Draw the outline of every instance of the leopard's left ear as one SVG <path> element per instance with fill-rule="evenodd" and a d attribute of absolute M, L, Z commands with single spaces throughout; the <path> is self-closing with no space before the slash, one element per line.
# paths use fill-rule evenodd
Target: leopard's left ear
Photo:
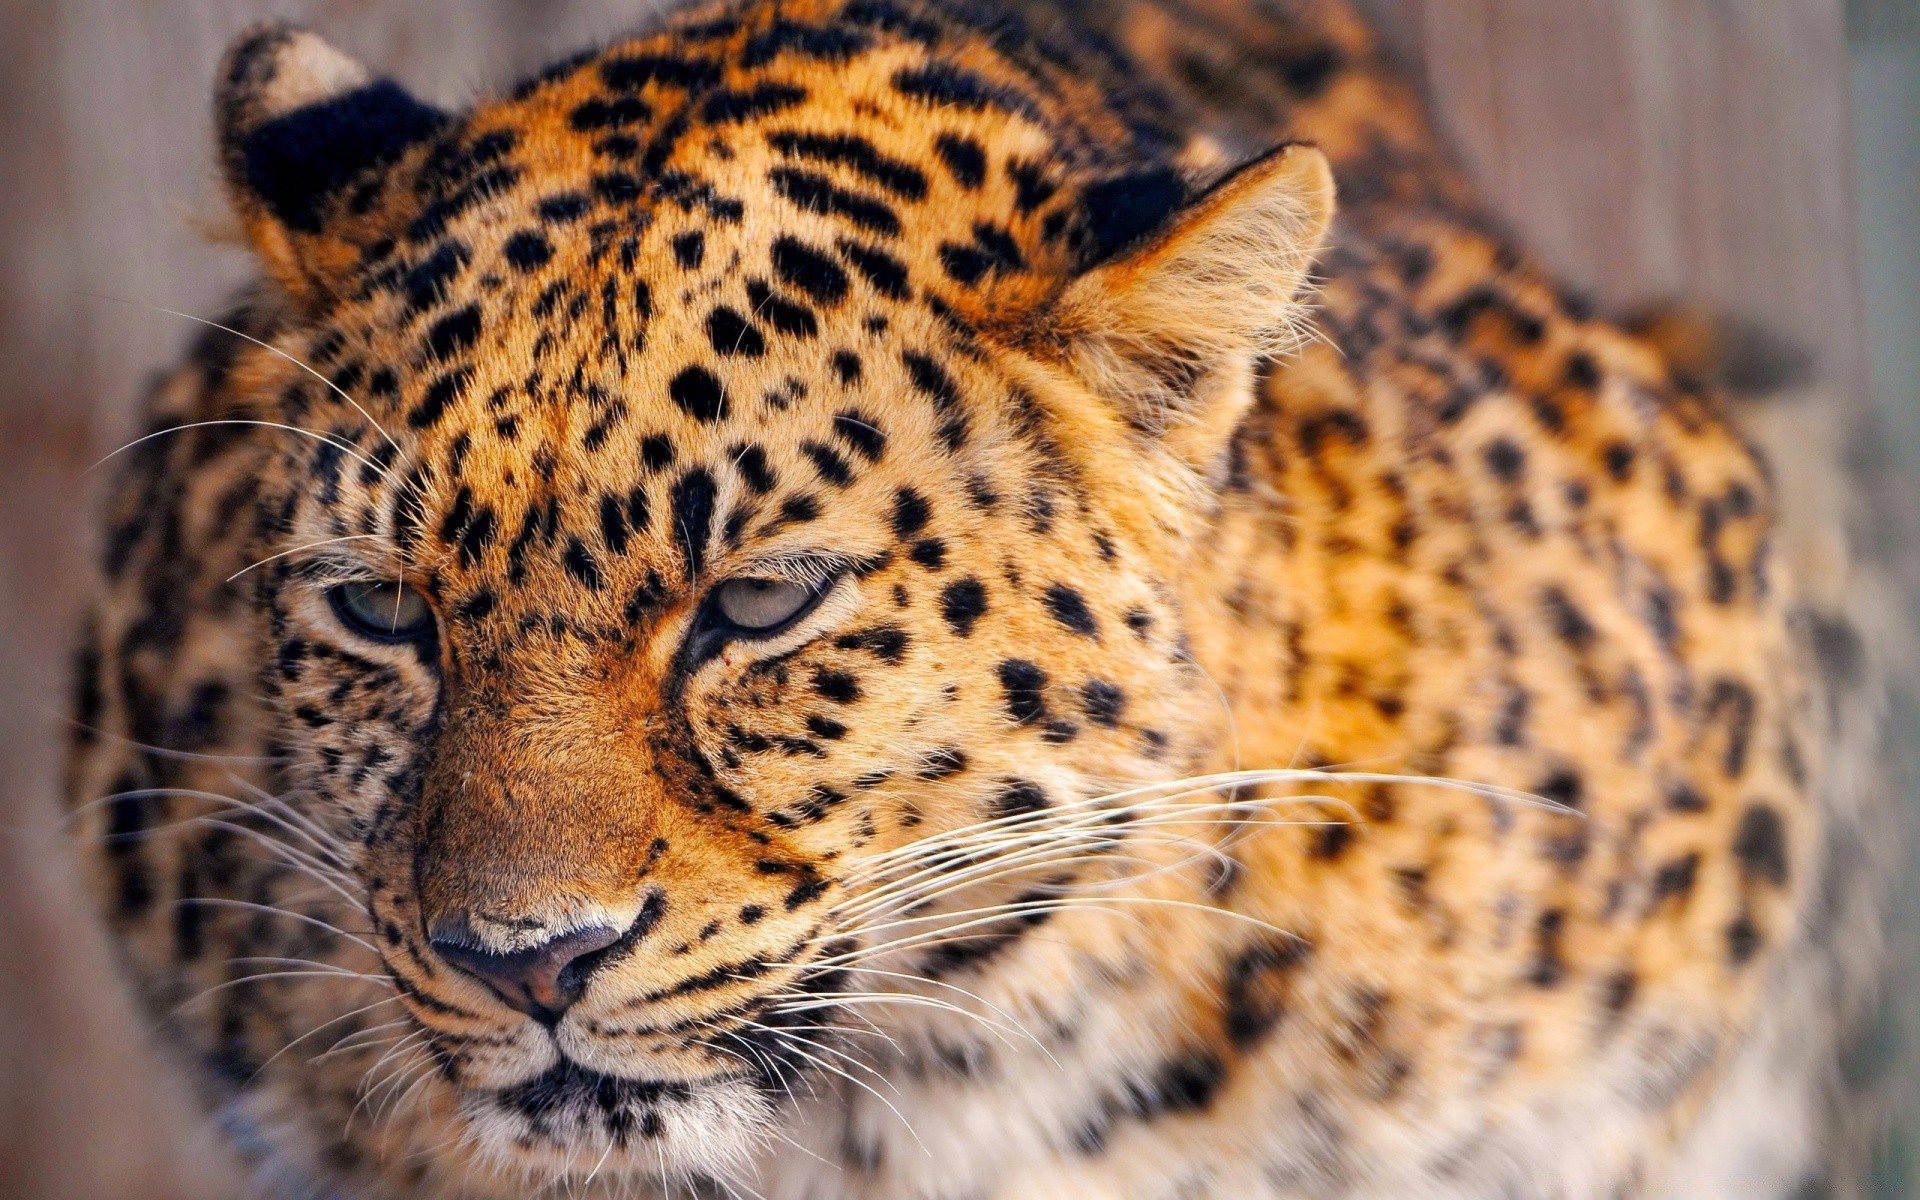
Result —
<path fill-rule="evenodd" d="M 310 301 L 359 250 L 355 230 L 327 227 L 337 199 L 356 181 L 391 164 L 409 148 L 439 132 L 449 120 L 445 113 L 416 99 L 390 80 L 374 79 L 362 64 L 311 32 L 277 23 L 253 28 L 236 41 L 223 60 L 215 98 L 215 116 L 223 171 L 233 206 L 265 268 L 297 298 Z"/>
<path fill-rule="evenodd" d="M 1326 157 L 1314 147 L 1283 146 L 1243 165 L 1163 220 L 1158 231 L 1076 278 L 1048 313 L 1054 336 L 1064 338 L 1071 367 L 1093 394 L 1121 407 L 1123 418 L 1197 469 L 1211 474 L 1251 402 L 1253 370 L 1261 358 L 1288 350 L 1298 339 L 1305 319 L 1301 291 L 1333 217 L 1334 183 Z"/>

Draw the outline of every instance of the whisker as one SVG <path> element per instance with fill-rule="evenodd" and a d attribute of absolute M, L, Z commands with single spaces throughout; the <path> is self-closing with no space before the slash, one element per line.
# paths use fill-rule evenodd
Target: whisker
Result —
<path fill-rule="evenodd" d="M 287 917 L 338 935 L 355 943 L 377 956 L 380 951 L 371 943 L 353 933 L 313 916 L 270 905 L 221 897 L 185 897 L 172 902 L 179 906 L 231 907 L 237 909 Z"/>
<path fill-rule="evenodd" d="M 225 582 L 230 583 L 257 568 L 286 557 L 322 547 L 353 540 L 379 540 L 381 535 L 371 534 L 356 534 L 343 536 L 310 543 L 279 552 L 261 559 L 242 568 L 226 578 Z"/>
<path fill-rule="evenodd" d="M 161 437 L 201 428 L 225 426 L 247 426 L 271 428 L 313 439 L 338 449 L 384 478 L 390 478 L 389 473 L 361 453 L 355 445 L 334 436 L 283 423 L 257 419 L 233 418 L 221 418 L 188 423 L 151 432 L 124 444 L 90 465 L 83 474 L 90 473 L 119 455 L 140 445 Z"/>
<path fill-rule="evenodd" d="M 398 454 L 401 448 L 373 415 L 349 394 L 313 367 L 281 349 L 242 331 L 212 320 L 161 306 L 132 301 L 108 295 L 90 293 L 98 298 L 149 309 L 219 330 L 246 341 L 279 357 L 306 372 L 327 387 L 357 411 Z"/>

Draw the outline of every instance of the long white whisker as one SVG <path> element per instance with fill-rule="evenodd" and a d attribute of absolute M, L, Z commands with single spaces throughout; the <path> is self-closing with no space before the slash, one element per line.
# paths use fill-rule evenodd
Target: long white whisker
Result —
<path fill-rule="evenodd" d="M 256 419 L 223 418 L 194 422 L 155 431 L 135 439 L 121 446 L 87 467 L 88 474 L 121 454 L 151 440 L 200 428 L 227 426 L 248 426 L 272 428 L 310 438 L 336 448 L 385 478 L 390 474 L 361 453 L 353 444 L 330 435 L 279 422 Z"/>
<path fill-rule="evenodd" d="M 184 897 L 173 902 L 177 905 L 186 906 L 228 907 L 286 917 L 324 930 L 349 940 L 378 956 L 379 951 L 373 944 L 350 932 L 313 916 L 270 905 L 221 897 Z"/>
<path fill-rule="evenodd" d="M 372 534 L 358 534 L 343 536 L 306 544 L 276 553 L 256 561 L 228 576 L 225 582 L 230 583 L 257 568 L 286 557 L 322 547 L 353 540 L 379 540 L 380 535 Z"/>
<path fill-rule="evenodd" d="M 281 349 L 242 331 L 209 319 L 161 306 L 125 300 L 117 297 L 99 295 L 100 298 L 147 308 L 222 331 L 268 351 L 306 372 L 327 387 L 357 411 L 387 442 L 397 453 L 401 448 L 372 414 L 350 395 L 311 366 Z"/>

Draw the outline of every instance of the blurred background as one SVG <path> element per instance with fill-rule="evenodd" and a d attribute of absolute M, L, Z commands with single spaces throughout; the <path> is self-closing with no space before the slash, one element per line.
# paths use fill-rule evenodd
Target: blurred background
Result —
<path fill-rule="evenodd" d="M 160 1063 L 119 986 L 51 828 L 64 738 L 65 660 L 91 553 L 88 465 L 129 437 L 142 379 L 175 356 L 194 331 L 151 305 L 207 314 L 250 272 L 244 255 L 223 242 L 206 103 L 218 54 L 241 28 L 269 16 L 305 22 L 426 97 L 451 106 L 570 50 L 644 23 L 658 6 L 646 0 L 0 0 L 0 1197 L 213 1198 L 233 1193 L 221 1155 Z M 1824 419 L 1854 446 L 1855 476 L 1891 545 L 1915 544 L 1920 450 L 1920 0 L 1359 0 L 1434 104 L 1442 127 L 1490 202 L 1561 276 L 1622 313 L 1677 299 L 1745 321 L 1792 351 Z M 1906 1143 L 1897 1135 L 1875 1149 L 1875 1198 L 1910 1195 Z M 1850 1071 L 1885 1071 L 1887 1043 L 1870 1043 Z M 1894 1008 L 1920 1004 L 1920 988 L 1901 986 Z M 1906 710 L 1907 746 L 1920 742 L 1920 720 Z M 1920 563 L 1896 556 L 1911 585 Z"/>

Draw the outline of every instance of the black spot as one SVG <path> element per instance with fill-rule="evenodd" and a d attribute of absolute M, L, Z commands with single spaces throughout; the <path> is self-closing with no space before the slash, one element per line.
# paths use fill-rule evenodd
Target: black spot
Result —
<path fill-rule="evenodd" d="M 829 446 L 807 439 L 799 444 L 800 452 L 809 459 L 822 479 L 836 487 L 847 487 L 852 483 L 853 477 L 848 462 Z"/>
<path fill-rule="evenodd" d="M 432 254 L 408 271 L 402 281 L 410 310 L 417 313 L 426 311 L 446 298 L 450 283 L 470 261 L 470 252 L 461 242 L 449 240 L 441 244 Z"/>
<path fill-rule="evenodd" d="M 1729 958 L 1733 965 L 1743 965 L 1754 957 L 1763 943 L 1763 936 L 1750 915 L 1743 913 L 1728 925 L 1727 934 Z"/>
<path fill-rule="evenodd" d="M 1585 614 L 1576 606 L 1561 588 L 1554 586 L 1543 589 L 1542 602 L 1547 614 L 1549 625 L 1555 636 L 1577 652 L 1583 652 L 1591 648 L 1597 636 L 1597 631 Z"/>
<path fill-rule="evenodd" d="M 1512 483 L 1519 479 L 1525 467 L 1525 455 L 1519 446 L 1509 439 L 1501 438 L 1489 444 L 1484 452 L 1485 461 L 1495 476 L 1504 482 Z"/>
<path fill-rule="evenodd" d="M 1608 473 L 1617 481 L 1625 481 L 1632 472 L 1635 456 L 1633 448 L 1623 443 L 1616 442 L 1608 445 L 1603 452 L 1604 461 Z"/>
<path fill-rule="evenodd" d="M 657 472 L 672 464 L 675 454 L 671 440 L 665 435 L 656 434 L 645 437 L 641 443 L 641 455 L 643 463 L 648 470 Z"/>
<path fill-rule="evenodd" d="M 564 193 L 542 200 L 536 210 L 541 218 L 554 224 L 565 225 L 577 220 L 589 210 L 591 202 L 587 197 L 578 193 Z"/>
<path fill-rule="evenodd" d="M 1150 1120 L 1163 1113 L 1202 1111 L 1208 1106 L 1226 1076 L 1226 1068 L 1217 1054 L 1210 1050 L 1197 1049 L 1162 1063 L 1147 1080 L 1132 1082 L 1128 1088 L 1128 1107 L 1132 1114 L 1142 1120 Z"/>
<path fill-rule="evenodd" d="M 971 190 L 977 188 L 984 182 L 987 166 L 985 153 L 980 144 L 972 139 L 948 133 L 942 133 L 935 140 L 935 150 L 957 182 L 964 188 Z"/>
<path fill-rule="evenodd" d="M 1728 777 L 1736 778 L 1743 773 L 1750 747 L 1757 704 L 1752 690 L 1744 684 L 1732 679 L 1720 678 L 1713 684 L 1703 710 L 1703 722 L 1710 724 L 1724 720 L 1727 726 L 1727 745 L 1723 760 L 1723 767 Z"/>
<path fill-rule="evenodd" d="M 603 543 L 613 555 L 625 555 L 629 537 L 629 527 L 624 506 L 620 497 L 610 494 L 602 496 L 600 507 L 600 520 Z M 635 496 L 644 494 L 636 491 Z"/>
<path fill-rule="evenodd" d="M 940 538 L 928 538 L 917 542 L 909 553 L 909 558 L 917 564 L 931 571 L 938 571 L 944 568 L 947 555 L 947 547 Z"/>
<path fill-rule="evenodd" d="M 707 331 L 712 348 L 721 356 L 761 357 L 766 351 L 766 342 L 761 333 L 739 313 L 732 308 L 721 306 L 712 310 L 707 321 Z"/>
<path fill-rule="evenodd" d="M 1289 89 L 1302 98 L 1311 100 L 1319 96 L 1344 65 L 1344 56 L 1336 46 L 1320 45 L 1281 60 L 1279 73 Z"/>
<path fill-rule="evenodd" d="M 1048 588 L 1045 594 L 1045 603 L 1056 621 L 1069 630 L 1084 636 L 1098 638 L 1098 625 L 1080 592 L 1064 584 L 1054 584 Z"/>
<path fill-rule="evenodd" d="M 1282 993 L 1285 977 L 1307 960 L 1311 952 L 1310 944 L 1295 938 L 1276 938 L 1240 952 L 1227 964 L 1223 989 L 1226 1031 L 1235 1045 L 1244 1049 L 1260 1041 L 1278 1022 L 1283 1014 Z"/>
<path fill-rule="evenodd" d="M 930 517 L 930 505 L 918 492 L 910 488 L 902 488 L 896 495 L 891 527 L 901 540 L 911 539 L 923 529 Z"/>
<path fill-rule="evenodd" d="M 769 136 L 769 143 L 786 155 L 845 166 L 901 197 L 912 200 L 924 199 L 927 189 L 926 177 L 919 169 L 907 163 L 882 154 L 866 139 L 850 134 L 820 134 L 793 132 L 777 132 Z"/>
<path fill-rule="evenodd" d="M 1700 861 L 1700 853 L 1690 852 L 1682 857 L 1664 864 L 1657 869 L 1650 887 L 1651 902 L 1656 906 L 1669 899 L 1685 900 L 1691 893 L 1694 886 Z"/>
<path fill-rule="evenodd" d="M 862 365 L 858 356 L 849 350 L 839 350 L 834 353 L 831 360 L 833 368 L 842 385 L 851 386 L 861 378 Z"/>
<path fill-rule="evenodd" d="M 826 740 L 839 740 L 847 734 L 847 727 L 841 723 L 816 714 L 807 716 L 805 723 L 807 729 L 815 735 Z"/>
<path fill-rule="evenodd" d="M 652 55 L 637 55 L 608 59 L 600 64 L 599 72 L 603 81 L 615 91 L 638 91 L 653 83 L 661 83 L 688 91 L 701 90 L 718 84 L 721 74 L 719 65 L 713 61 L 696 57 L 686 58 Z"/>
<path fill-rule="evenodd" d="M 1609 975 L 1603 984 L 1602 1005 L 1609 1016 L 1618 1016 L 1630 1006 L 1638 988 L 1637 978 L 1632 971 L 1620 970 Z"/>
<path fill-rule="evenodd" d="M 720 90 L 709 94 L 701 106 L 701 117 L 709 124 L 735 123 L 771 114 L 796 106 L 806 99 L 807 93 L 804 89 L 789 84 L 766 82 L 747 90 Z"/>
<path fill-rule="evenodd" d="M 857 678 L 849 673 L 823 668 L 816 671 L 814 678 L 815 691 L 824 697 L 837 703 L 850 704 L 860 699 L 861 693 Z"/>
<path fill-rule="evenodd" d="M 788 911 L 792 911 L 817 899 L 826 892 L 831 885 L 831 880 L 817 879 L 799 885 L 790 892 L 784 902 L 784 906 Z"/>
<path fill-rule="evenodd" d="M 728 399 L 719 379 L 711 372 L 702 367 L 694 366 L 682 370 L 669 384 L 669 394 L 679 407 L 700 422 L 709 424 L 726 418 L 730 410 Z"/>
<path fill-rule="evenodd" d="M 1013 779 L 1005 782 L 998 790 L 993 801 L 993 813 L 995 818 L 1013 817 L 1041 811 L 1049 807 L 1050 801 L 1044 789 L 1036 783 L 1022 779 Z"/>
<path fill-rule="evenodd" d="M 1545 799 L 1572 809 L 1581 808 L 1583 801 L 1583 782 L 1578 773 L 1569 769 L 1559 769 L 1550 773 L 1536 785 L 1536 794 Z"/>
<path fill-rule="evenodd" d="M 1118 725 L 1125 703 L 1125 693 L 1118 685 L 1103 680 L 1091 680 L 1082 688 L 1083 706 L 1089 719 L 1098 725 L 1112 729 Z"/>
<path fill-rule="evenodd" d="M 598 565 L 584 545 L 577 538 L 569 540 L 563 559 L 567 571 L 590 590 L 599 591 L 604 584 Z"/>
<path fill-rule="evenodd" d="M 878 462 L 884 454 L 887 438 L 878 426 L 876 419 L 858 411 L 848 410 L 836 415 L 833 420 L 835 433 L 870 462 Z"/>
<path fill-rule="evenodd" d="M 448 406 L 462 398 L 473 377 L 473 368 L 463 366 L 443 375 L 431 384 L 420 403 L 408 413 L 408 425 L 415 429 L 427 429 L 439 421 Z"/>
<path fill-rule="evenodd" d="M 913 386 L 932 401 L 937 411 L 945 413 L 955 410 L 960 405 L 960 395 L 952 379 L 935 359 L 914 351 L 903 351 L 901 355 L 902 362 L 908 369 Z"/>
<path fill-rule="evenodd" d="M 943 243 L 939 249 L 939 256 L 945 273 L 955 281 L 967 286 L 974 286 L 994 264 L 990 256 L 976 247 L 952 243 Z"/>
<path fill-rule="evenodd" d="M 1760 880 L 1779 887 L 1787 881 L 1788 861 L 1784 824 L 1778 811 L 1767 804 L 1753 804 L 1743 816 L 1733 841 L 1733 851 L 1740 864 L 1743 875 L 1750 880 Z"/>
<path fill-rule="evenodd" d="M 505 244 L 504 253 L 509 263 L 516 269 L 523 272 L 530 272 L 544 266 L 552 259 L 554 252 L 551 242 L 541 233 L 533 231 L 521 231 L 511 236 Z"/>
<path fill-rule="evenodd" d="M 820 174 L 791 167 L 776 167 L 769 172 L 769 179 L 778 193 L 802 210 L 822 215 L 840 216 L 863 229 L 889 236 L 899 235 L 900 226 L 897 216 L 887 204 L 872 197 L 840 188 Z"/>
<path fill-rule="evenodd" d="M 760 905 L 746 905 L 739 910 L 739 917 L 742 923 L 748 925 L 753 925 L 763 918 L 765 911 Z"/>
<path fill-rule="evenodd" d="M 652 109 L 638 97 L 626 96 L 611 101 L 600 99 L 589 100 L 574 109 L 568 119 L 575 130 L 582 132 L 594 132 L 640 125 L 651 119 Z"/>
<path fill-rule="evenodd" d="M 836 244 L 842 255 L 869 283 L 880 294 L 893 299 L 907 299 L 910 294 L 907 270 L 903 262 L 884 252 L 843 238 Z"/>
<path fill-rule="evenodd" d="M 742 53 L 741 64 L 748 69 L 758 68 L 782 53 L 792 53 L 819 60 L 840 60 L 858 54 L 872 43 L 866 34 L 836 25 L 817 27 L 781 20 L 765 31 L 751 38 Z"/>
<path fill-rule="evenodd" d="M 1322 826 L 1314 831 L 1313 844 L 1309 853 L 1311 858 L 1324 861 L 1333 861 L 1341 858 L 1354 837 L 1352 825 L 1342 822 Z"/>
<path fill-rule="evenodd" d="M 436 321 L 428 332 L 426 347 L 429 357 L 441 361 L 448 360 L 477 342 L 481 326 L 479 306 L 471 304 Z"/>
<path fill-rule="evenodd" d="M 759 445 L 748 445 L 740 448 L 733 454 L 733 460 L 750 490 L 759 496 L 769 494 L 777 485 L 777 477 L 768 463 L 764 450 Z"/>
<path fill-rule="evenodd" d="M 696 269 L 703 262 L 705 250 L 705 238 L 703 232 L 697 229 L 682 233 L 672 238 L 670 243 L 678 265 L 684 269 Z"/>
<path fill-rule="evenodd" d="M 1016 206 L 1022 214 L 1030 214 L 1055 194 L 1058 185 L 1045 175 L 1045 168 L 1042 164 L 1027 162 L 1009 162 L 1008 174 L 1014 180 L 1016 188 Z"/>
<path fill-rule="evenodd" d="M 716 505 L 717 489 L 714 479 L 706 470 L 697 468 L 689 471 L 675 482 L 671 492 L 670 501 L 674 534 L 686 556 L 686 572 L 689 579 L 696 577 L 703 565 Z"/>
<path fill-rule="evenodd" d="M 1105 260 L 1159 228 L 1186 200 L 1186 187 L 1177 172 L 1168 167 L 1156 167 L 1092 184 L 1085 189 L 1081 203 L 1089 240 L 1087 255 L 1091 263 Z"/>
<path fill-rule="evenodd" d="M 771 255 L 775 271 L 782 281 L 806 294 L 817 302 L 831 307 L 844 301 L 849 287 L 849 281 L 844 271 L 827 256 L 793 237 L 781 236 L 773 245 Z"/>
<path fill-rule="evenodd" d="M 1032 101 L 1010 88 L 997 85 L 974 73 L 951 63 L 930 62 L 916 67 L 904 67 L 894 73 L 891 81 L 895 90 L 906 96 L 925 101 L 936 107 L 976 111 L 995 109 L 1038 120 L 1040 115 Z"/>
<path fill-rule="evenodd" d="M 983 584 L 976 578 L 970 576 L 949 584 L 941 593 L 941 606 L 943 615 L 955 634 L 962 637 L 970 636 L 975 623 L 987 610 L 987 593 Z"/>
<path fill-rule="evenodd" d="M 1562 954 L 1561 941 L 1566 922 L 1565 910 L 1551 909 L 1540 914 L 1535 929 L 1535 958 L 1527 972 L 1526 979 L 1536 987 L 1547 988 L 1555 987 L 1565 978 L 1567 967 Z"/>
<path fill-rule="evenodd" d="M 836 639 L 835 645 L 840 649 L 869 651 L 887 663 L 896 665 L 902 661 L 909 641 L 906 631 L 891 625 L 848 633 Z"/>
<path fill-rule="evenodd" d="M 754 314 L 766 320 L 782 333 L 800 338 L 811 338 L 817 334 L 816 319 L 810 310 L 775 294 L 766 284 L 758 280 L 749 280 L 748 291 Z"/>
<path fill-rule="evenodd" d="M 966 769 L 968 762 L 966 755 L 957 748 L 940 748 L 929 752 L 924 756 L 918 776 L 922 780 L 935 781 L 949 777 Z"/>
<path fill-rule="evenodd" d="M 1049 677 L 1039 666 L 1027 660 L 1009 659 L 999 664 L 998 675 L 1005 692 L 1007 709 L 1012 717 L 1021 724 L 1032 724 L 1046 716 L 1045 691 Z"/>

